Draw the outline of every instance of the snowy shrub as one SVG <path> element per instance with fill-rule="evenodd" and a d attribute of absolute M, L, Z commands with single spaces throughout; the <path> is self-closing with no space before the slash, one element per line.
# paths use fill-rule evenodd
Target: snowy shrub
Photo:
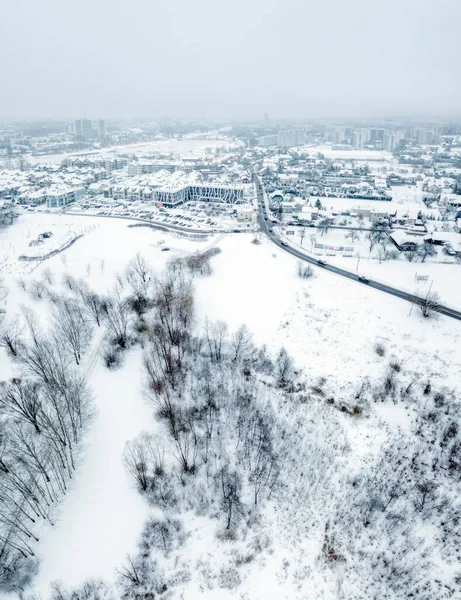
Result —
<path fill-rule="evenodd" d="M 10 594 L 19 590 L 24 590 L 25 587 L 30 584 L 38 569 L 38 560 L 33 556 L 29 556 L 15 547 L 14 540 L 7 540 L 3 539 L 0 543 L 0 592 L 4 594 Z"/>
<path fill-rule="evenodd" d="M 166 574 L 156 561 L 150 558 L 138 555 L 135 557 L 128 556 L 123 566 L 118 571 L 118 584 L 119 588 L 122 592 L 122 599 L 130 600 L 135 599 L 150 599 L 154 600 L 157 596 L 162 594 L 167 591 L 168 587 Z"/>
<path fill-rule="evenodd" d="M 62 281 L 64 286 L 68 288 L 70 291 L 74 291 L 77 287 L 77 282 L 73 276 L 69 274 L 65 274 Z"/>
<path fill-rule="evenodd" d="M 276 358 L 275 363 L 275 374 L 276 380 L 279 386 L 283 388 L 287 388 L 292 382 L 294 377 L 294 363 L 293 359 L 289 356 L 285 348 L 282 348 L 279 352 Z"/>
<path fill-rule="evenodd" d="M 31 283 L 31 284 L 29 288 L 30 292 L 31 295 L 34 300 L 41 300 L 46 293 L 47 289 L 45 283 L 41 281 L 36 280 Z"/>
<path fill-rule="evenodd" d="M 235 567 L 224 567 L 220 570 L 219 577 L 219 587 L 228 589 L 232 590 L 236 588 L 240 585 L 241 581 L 240 575 L 238 571 Z"/>
<path fill-rule="evenodd" d="M 312 278 L 314 275 L 314 271 L 311 265 L 307 264 L 300 260 L 299 262 L 298 260 L 296 267 L 297 273 L 299 278 L 305 279 Z"/>
<path fill-rule="evenodd" d="M 386 351 L 386 349 L 383 343 L 381 342 L 376 342 L 374 348 L 375 351 L 378 356 L 382 357 L 385 355 Z"/>
<path fill-rule="evenodd" d="M 123 356 L 121 352 L 118 348 L 110 346 L 104 350 L 102 355 L 104 363 L 107 368 L 111 370 L 115 370 L 121 367 L 123 358 Z"/>
<path fill-rule="evenodd" d="M 47 268 L 43 270 L 42 274 L 43 278 L 49 285 L 53 285 L 53 282 L 54 280 L 52 272 L 50 268 Z"/>
<path fill-rule="evenodd" d="M 52 582 L 52 592 L 49 600 L 115 600 L 116 597 L 112 590 L 101 580 L 88 580 L 81 587 L 68 590 L 66 588 L 62 582 Z"/>
<path fill-rule="evenodd" d="M 141 294 L 137 294 L 129 297 L 127 301 L 131 310 L 135 313 L 140 317 L 146 313 L 152 306 L 151 301 L 145 296 Z"/>
<path fill-rule="evenodd" d="M 146 522 L 143 530 L 139 544 L 140 553 L 146 555 L 154 549 L 159 551 L 163 554 L 168 555 L 174 549 L 181 545 L 185 542 L 185 535 L 182 530 L 182 526 L 180 521 L 176 519 L 160 521 L 152 518 Z"/>
<path fill-rule="evenodd" d="M 395 358 L 394 358 L 390 361 L 389 365 L 390 369 L 391 369 L 397 373 L 399 373 L 401 370 L 401 363 Z"/>

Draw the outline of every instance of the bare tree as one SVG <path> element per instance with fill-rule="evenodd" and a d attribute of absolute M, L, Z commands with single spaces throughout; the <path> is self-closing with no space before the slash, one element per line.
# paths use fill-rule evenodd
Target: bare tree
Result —
<path fill-rule="evenodd" d="M 286 387 L 291 381 L 293 377 L 294 371 L 294 363 L 292 358 L 288 354 L 285 348 L 282 347 L 278 354 L 275 362 L 277 382 L 282 387 Z"/>
<path fill-rule="evenodd" d="M 63 284 L 68 287 L 69 291 L 73 291 L 75 290 L 77 286 L 77 282 L 73 276 L 69 274 L 65 274 L 63 278 Z"/>
<path fill-rule="evenodd" d="M 102 298 L 94 292 L 87 290 L 82 290 L 81 294 L 83 306 L 87 314 L 92 321 L 93 321 L 99 328 L 106 315 L 106 300 Z"/>
<path fill-rule="evenodd" d="M 439 297 L 438 293 L 429 289 L 427 292 L 423 293 L 416 292 L 415 296 L 416 296 L 415 304 L 420 308 L 421 312 L 425 318 L 429 318 L 438 310 L 439 306 Z"/>
<path fill-rule="evenodd" d="M 54 284 L 53 283 L 53 276 L 52 272 L 50 268 L 45 268 L 42 274 L 45 281 L 50 285 Z"/>
<path fill-rule="evenodd" d="M 41 281 L 36 280 L 31 283 L 30 290 L 30 292 L 33 298 L 37 300 L 42 299 L 47 289 L 45 284 Z"/>
<path fill-rule="evenodd" d="M 344 235 L 345 239 L 350 239 L 352 244 L 354 241 L 356 241 L 360 240 L 360 233 L 355 230 L 350 230 Z"/>
<path fill-rule="evenodd" d="M 389 240 L 388 238 L 384 238 L 378 243 L 376 252 L 378 257 L 379 263 L 380 264 L 382 263 L 381 262 L 387 258 L 388 254 L 387 249 L 389 245 Z"/>
<path fill-rule="evenodd" d="M 126 279 L 133 289 L 136 294 L 146 295 L 151 282 L 151 272 L 149 267 L 143 256 L 142 257 L 138 252 L 135 257 L 129 262 L 125 270 L 125 275 Z"/>
<path fill-rule="evenodd" d="M 418 255 L 418 250 L 416 244 L 415 247 L 407 250 L 405 252 L 405 257 L 409 262 L 413 262 L 416 258 Z"/>
<path fill-rule="evenodd" d="M 428 243 L 421 243 L 423 244 L 419 244 L 417 250 L 417 254 L 420 258 L 422 263 L 424 263 L 427 257 L 433 257 L 437 255 L 437 251 L 436 249 L 432 244 Z"/>
<path fill-rule="evenodd" d="M 230 346 L 231 344 L 231 351 L 233 355 L 232 359 L 234 362 L 242 358 L 245 358 L 251 349 L 253 344 L 252 343 L 252 336 L 247 326 L 242 324 L 234 334 L 231 339 Z"/>
<path fill-rule="evenodd" d="M 148 466 L 147 462 L 148 460 L 146 447 L 144 445 L 138 438 L 133 441 L 127 443 L 124 454 L 124 462 L 127 469 L 130 474 L 135 480 L 141 490 L 146 492 L 148 485 Z"/>
<path fill-rule="evenodd" d="M 333 224 L 333 219 L 331 218 L 326 217 L 321 219 L 320 219 L 318 223 L 318 228 L 320 231 L 322 236 L 326 233 L 327 233 Z"/>
<path fill-rule="evenodd" d="M 121 300 L 110 300 L 107 301 L 105 308 L 105 313 L 107 318 L 108 330 L 113 342 L 118 346 L 123 349 L 127 348 L 128 342 L 128 329 L 130 321 L 130 311 L 127 301 Z"/>
<path fill-rule="evenodd" d="M 210 355 L 212 359 L 218 362 L 222 359 L 224 349 L 227 337 L 228 329 L 227 324 L 222 321 L 217 321 L 211 324 L 207 318 L 205 325 L 205 335 L 209 350 Z"/>
<path fill-rule="evenodd" d="M 240 475 L 236 471 L 231 469 L 228 465 L 224 465 L 220 470 L 218 475 L 220 483 L 221 501 L 222 508 L 226 515 L 226 529 L 229 530 L 233 522 L 240 512 L 241 508 L 241 502 L 240 497 L 242 484 Z"/>
<path fill-rule="evenodd" d="M 80 364 L 81 359 L 90 342 L 92 333 L 91 327 L 85 318 L 78 303 L 74 300 L 66 299 L 61 299 L 56 305 L 53 317 L 53 329 L 58 343 L 72 355 L 75 360 L 77 365 Z"/>
<path fill-rule="evenodd" d="M 0 382 L 0 413 L 24 420 L 32 425 L 37 433 L 41 432 L 39 421 L 39 417 L 42 402 L 39 393 L 39 385 L 35 382 L 24 381 L 20 379 L 13 379 L 9 382 Z"/>
<path fill-rule="evenodd" d="M 303 241 L 305 237 L 306 233 L 306 229 L 305 227 L 301 227 L 300 230 L 300 237 L 301 245 L 303 245 Z"/>
<path fill-rule="evenodd" d="M 302 278 L 307 279 L 313 277 L 314 273 L 314 271 L 311 265 L 307 264 L 303 261 L 299 260 L 296 265 L 296 270 L 299 277 Z"/>
<path fill-rule="evenodd" d="M 0 347 L 4 347 L 7 351 L 12 357 L 17 357 L 18 349 L 22 346 L 21 338 L 22 332 L 22 328 L 17 318 L 7 327 L 7 328 L 0 333 Z"/>

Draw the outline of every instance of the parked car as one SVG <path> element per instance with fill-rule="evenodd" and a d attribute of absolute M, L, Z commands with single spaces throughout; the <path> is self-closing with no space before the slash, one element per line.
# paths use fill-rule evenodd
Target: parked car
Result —
<path fill-rule="evenodd" d="M 166 251 L 170 251 L 170 248 L 168 247 L 164 247 L 160 250 L 164 252 Z"/>

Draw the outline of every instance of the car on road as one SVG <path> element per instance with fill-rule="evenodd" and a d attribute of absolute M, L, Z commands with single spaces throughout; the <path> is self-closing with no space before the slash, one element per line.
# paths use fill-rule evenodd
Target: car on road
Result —
<path fill-rule="evenodd" d="M 269 228 L 268 231 L 271 233 L 273 233 L 273 228 Z"/>
<path fill-rule="evenodd" d="M 320 259 L 316 261 L 318 262 L 317 263 L 322 266 L 326 266 L 327 264 L 326 260 Z"/>
<path fill-rule="evenodd" d="M 359 275 L 357 280 L 363 283 L 367 284 L 369 283 L 369 279 L 365 276 L 363 275 Z"/>
<path fill-rule="evenodd" d="M 285 247 L 288 247 L 288 243 L 285 241 L 281 241 L 281 245 Z"/>
<path fill-rule="evenodd" d="M 234 229 L 233 232 L 235 233 L 239 233 L 242 231 L 239 229 Z"/>
<path fill-rule="evenodd" d="M 264 216 L 264 220 L 267 221 L 268 219 L 268 217 L 266 216 Z"/>

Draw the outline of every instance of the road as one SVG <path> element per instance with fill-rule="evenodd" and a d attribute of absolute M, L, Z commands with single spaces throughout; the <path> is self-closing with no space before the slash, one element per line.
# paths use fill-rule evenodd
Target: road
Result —
<path fill-rule="evenodd" d="M 284 251 L 296 257 L 301 260 L 314 265 L 319 268 L 354 281 L 361 285 L 367 285 L 372 288 L 407 301 L 413 303 L 418 302 L 418 297 L 414 295 L 371 279 L 368 279 L 368 283 L 364 283 L 359 280 L 359 276 L 355 273 L 335 266 L 330 264 L 320 265 L 317 259 L 309 256 L 288 245 L 284 245 L 277 235 L 273 232 L 268 231 L 271 226 L 271 219 L 264 195 L 261 182 L 256 177 L 256 184 L 258 199 L 258 221 L 261 231 L 265 233 L 274 244 Z M 444 315 L 461 321 L 461 312 L 439 304 L 434 310 Z"/>

